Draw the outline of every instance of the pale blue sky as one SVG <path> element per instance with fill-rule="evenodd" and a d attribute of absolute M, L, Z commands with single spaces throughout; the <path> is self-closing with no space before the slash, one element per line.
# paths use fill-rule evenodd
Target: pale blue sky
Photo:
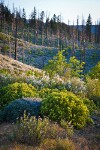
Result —
<path fill-rule="evenodd" d="M 25 8 L 27 16 L 28 19 L 29 17 L 29 16 L 34 8 L 34 6 L 36 7 L 37 11 L 41 12 L 42 10 L 46 12 L 48 16 L 49 15 L 50 15 L 50 19 L 53 15 L 54 14 L 58 15 L 61 14 L 62 16 L 62 18 L 63 22 L 68 23 L 68 20 L 70 20 L 70 24 L 73 24 L 73 19 L 76 24 L 77 15 L 78 17 L 79 15 L 79 20 L 81 24 L 82 15 L 83 15 L 85 20 L 87 20 L 89 13 L 91 14 L 93 25 L 97 19 L 100 19 L 100 0 L 4 0 L 5 4 L 8 5 L 11 10 L 14 2 L 14 6 L 18 8 L 20 7 L 21 9 L 24 8 Z"/>

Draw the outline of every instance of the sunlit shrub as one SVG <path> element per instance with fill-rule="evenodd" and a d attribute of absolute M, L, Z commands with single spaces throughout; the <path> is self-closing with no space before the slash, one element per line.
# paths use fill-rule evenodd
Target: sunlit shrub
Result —
<path fill-rule="evenodd" d="M 96 106 L 94 102 L 92 101 L 94 100 L 90 100 L 87 98 L 83 98 L 83 101 L 84 103 L 87 107 L 90 113 L 90 114 L 94 113 L 94 111 L 96 108 Z"/>
<path fill-rule="evenodd" d="M 96 79 L 92 79 L 88 78 L 87 81 L 87 97 L 92 100 L 93 100 L 95 104 L 99 107 L 100 107 L 100 80 Z"/>
<path fill-rule="evenodd" d="M 55 92 L 60 91 L 58 89 L 54 89 L 46 88 L 42 88 L 39 92 L 39 96 L 42 98 L 48 97 L 50 93 L 54 92 L 55 90 Z"/>
<path fill-rule="evenodd" d="M 1 103 L 0 108 L 1 109 L 3 108 L 12 101 L 15 101 L 13 100 L 18 99 L 24 97 L 36 97 L 36 90 L 30 83 L 29 85 L 26 83 L 21 83 L 15 82 L 17 83 L 10 84 L 0 89 L 0 105 Z"/>
<path fill-rule="evenodd" d="M 72 93 L 71 92 L 63 91 L 59 91 L 55 92 L 56 91 L 49 93 L 48 96 L 43 99 L 41 108 L 41 112 L 44 116 L 48 116 L 51 120 L 60 122 L 62 119 L 66 121 L 71 122 L 75 127 L 80 128 L 86 125 L 86 123 L 90 120 L 89 117 L 89 111 L 87 107 L 84 103 L 82 99 L 80 99 Z"/>

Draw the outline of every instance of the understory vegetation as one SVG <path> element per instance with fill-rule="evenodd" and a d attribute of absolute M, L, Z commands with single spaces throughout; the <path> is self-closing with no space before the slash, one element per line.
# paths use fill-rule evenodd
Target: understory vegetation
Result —
<path fill-rule="evenodd" d="M 92 116 L 97 109 L 97 112 L 100 108 L 100 83 L 99 74 L 100 70 L 99 63 L 85 76 L 83 71 L 84 67 L 84 62 L 80 63 L 74 56 L 70 58 L 69 62 L 66 62 L 66 58 L 63 56 L 64 51 L 59 51 L 57 55 L 45 65 L 44 69 L 40 71 L 34 68 L 33 70 L 25 66 L 21 70 L 21 63 L 12 60 L 12 66 L 10 70 L 9 69 L 10 67 L 4 64 L 4 61 L 2 66 L 7 66 L 4 68 L 1 67 L 0 72 L 0 123 L 8 122 L 10 123 L 14 123 L 15 126 L 13 131 L 9 138 L 11 141 L 16 142 L 20 144 L 25 144 L 42 149 L 45 147 L 48 149 L 48 144 L 50 150 L 54 150 L 58 149 L 65 150 L 75 150 L 75 144 L 69 139 L 73 135 L 74 129 L 80 129 L 90 124 L 93 124 Z M 19 71 L 17 73 L 13 72 L 15 66 Z M 2 60 L 6 60 L 8 58 L 4 55 Z"/>

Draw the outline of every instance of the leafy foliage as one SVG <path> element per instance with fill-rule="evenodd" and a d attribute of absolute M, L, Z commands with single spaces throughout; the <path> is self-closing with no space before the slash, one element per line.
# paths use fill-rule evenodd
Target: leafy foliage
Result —
<path fill-rule="evenodd" d="M 47 116 L 52 120 L 60 122 L 63 118 L 63 120 L 71 122 L 75 127 L 80 128 L 84 126 L 85 126 L 86 122 L 90 121 L 89 120 L 89 111 L 87 107 L 84 103 L 82 99 L 80 99 L 72 93 L 70 92 L 64 91 L 54 92 L 56 91 L 49 93 L 49 95 L 44 98 L 42 102 L 41 111 L 41 113 L 45 116 Z"/>
<path fill-rule="evenodd" d="M 69 66 L 67 65 L 65 56 L 63 56 L 63 51 L 59 51 L 57 55 L 52 58 L 54 59 L 50 60 L 49 60 L 48 64 L 44 67 L 44 70 L 47 71 L 48 74 L 49 72 L 49 76 L 52 77 L 56 75 L 57 74 L 60 76 L 64 75 L 66 68 L 67 67 Z"/>
<path fill-rule="evenodd" d="M 50 93 L 55 92 L 59 92 L 59 90 L 57 89 L 44 88 L 42 88 L 39 92 L 39 96 L 42 98 L 44 98 L 48 96 L 49 96 Z"/>
<path fill-rule="evenodd" d="M 9 46 L 8 45 L 4 45 L 1 49 L 2 52 L 8 52 L 9 50 Z"/>
<path fill-rule="evenodd" d="M 24 97 L 36 97 L 36 90 L 30 83 L 29 85 L 26 83 L 21 83 L 15 82 L 17 83 L 9 84 L 9 85 L 4 87 L 1 89 L 0 90 L 0 109 L 4 108 L 4 107 L 12 101 L 15 101 L 13 100 L 18 99 Z"/>
<path fill-rule="evenodd" d="M 16 122 L 18 118 L 19 120 L 23 115 L 25 111 L 27 115 L 32 116 L 36 116 L 36 117 L 40 116 L 40 113 L 41 101 L 37 101 L 37 100 L 36 98 L 32 100 L 33 99 L 26 98 L 28 99 L 22 99 L 16 100 L 12 102 L 7 106 L 6 106 L 2 112 L 3 116 L 3 121 L 12 122 Z"/>
<path fill-rule="evenodd" d="M 83 65 L 86 63 L 82 62 L 80 64 L 80 61 L 78 59 L 77 60 L 75 56 L 71 57 L 70 56 L 69 64 L 70 62 L 71 71 L 71 75 L 74 76 L 78 76 L 79 78 L 80 74 L 81 73 L 83 72 L 82 68 L 83 70 Z"/>
<path fill-rule="evenodd" d="M 76 58 L 74 55 L 72 58 L 71 56 L 68 64 L 66 61 L 65 55 L 64 57 L 63 54 L 64 51 L 59 51 L 57 55 L 52 58 L 54 59 L 50 60 L 49 60 L 48 64 L 44 67 L 44 69 L 48 74 L 49 72 L 49 76 L 51 77 L 55 77 L 53 76 L 58 75 L 61 77 L 61 76 L 68 77 L 72 76 L 73 78 L 73 76 L 80 77 L 80 73 L 82 73 L 83 65 L 85 64 L 84 62 L 80 63 L 81 62 L 77 59 Z"/>
<path fill-rule="evenodd" d="M 99 79 L 100 81 L 100 62 L 98 62 L 98 64 L 92 68 L 92 69 L 89 74 L 91 78 L 95 79 Z"/>
<path fill-rule="evenodd" d="M 99 107 L 100 107 L 100 80 L 96 79 L 93 79 L 87 78 L 87 97 L 92 100 L 93 100 L 95 104 Z"/>
<path fill-rule="evenodd" d="M 88 98 L 84 98 L 83 101 L 84 103 L 87 107 L 91 115 L 93 113 L 96 108 L 96 106 L 94 102 L 92 101 L 94 100 L 89 100 Z"/>

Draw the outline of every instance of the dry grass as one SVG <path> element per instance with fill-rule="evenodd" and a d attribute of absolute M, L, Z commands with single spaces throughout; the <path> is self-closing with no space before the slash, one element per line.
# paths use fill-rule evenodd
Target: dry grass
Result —
<path fill-rule="evenodd" d="M 30 70 L 34 72 L 35 71 L 39 72 L 40 73 L 43 71 L 41 70 L 36 68 L 22 63 L 18 61 L 8 57 L 0 54 L 0 70 L 4 69 L 8 71 L 9 72 L 11 73 L 9 74 L 13 73 L 13 75 L 15 71 L 15 75 L 17 71 L 17 75 L 19 72 L 26 73 L 27 71 L 31 71 Z"/>
<path fill-rule="evenodd" d="M 70 142 L 71 140 L 75 146 L 75 150 L 100 150 L 100 142 L 99 144 L 100 136 L 100 129 L 95 126 L 91 125 L 93 126 L 89 126 L 83 129 L 75 131 L 74 135 L 70 138 Z M 15 125 L 13 124 L 4 123 L 0 125 L 0 150 L 45 150 L 45 148 L 43 148 L 43 143 L 41 148 L 39 147 L 35 147 L 27 145 L 22 144 L 18 144 L 16 141 L 12 141 L 8 135 L 11 135 L 13 130 L 15 127 Z M 49 143 L 50 145 L 50 142 Z"/>

